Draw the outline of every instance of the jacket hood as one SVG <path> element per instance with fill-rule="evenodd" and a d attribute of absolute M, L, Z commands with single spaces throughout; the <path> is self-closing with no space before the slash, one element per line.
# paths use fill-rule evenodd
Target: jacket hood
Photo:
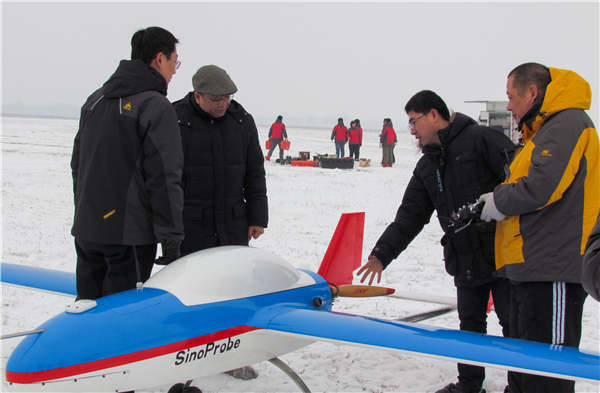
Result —
<path fill-rule="evenodd" d="M 117 69 L 113 75 L 103 85 L 105 97 L 110 98 L 130 96 L 146 91 L 153 90 L 165 95 L 167 94 L 167 83 L 163 76 L 158 71 L 139 60 L 121 60 Z"/>
<path fill-rule="evenodd" d="M 472 124 L 476 124 L 475 120 L 459 112 L 452 113 L 450 120 L 450 124 L 445 128 L 438 131 L 438 135 L 441 143 L 447 146 L 455 137 L 461 133 L 463 129 Z"/>
<path fill-rule="evenodd" d="M 575 72 L 573 71 L 549 67 L 551 78 L 551 82 L 548 84 L 542 105 L 533 122 L 530 129 L 527 124 L 523 124 L 523 134 L 525 140 L 529 140 L 541 127 L 548 118 L 557 113 L 566 109 L 579 109 L 586 110 L 590 108 L 591 102 L 591 88 L 588 82 Z"/>

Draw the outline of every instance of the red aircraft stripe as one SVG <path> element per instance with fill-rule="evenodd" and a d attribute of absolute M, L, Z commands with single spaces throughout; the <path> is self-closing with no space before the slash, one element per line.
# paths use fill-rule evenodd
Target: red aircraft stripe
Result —
<path fill-rule="evenodd" d="M 251 326 L 242 325 L 210 334 L 140 351 L 114 357 L 49 370 L 30 372 L 14 372 L 6 371 L 6 381 L 14 383 L 32 383 L 41 382 L 70 377 L 86 373 L 98 371 L 144 360 L 175 352 L 192 347 L 198 346 L 232 337 L 259 329 Z"/>

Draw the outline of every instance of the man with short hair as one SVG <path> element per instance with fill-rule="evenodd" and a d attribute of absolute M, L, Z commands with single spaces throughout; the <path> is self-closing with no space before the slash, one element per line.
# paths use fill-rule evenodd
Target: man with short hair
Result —
<path fill-rule="evenodd" d="M 122 60 L 114 74 L 88 98 L 81 110 L 79 129 L 75 137 L 71 162 L 75 208 L 74 221 L 72 229 L 77 255 L 76 280 L 78 299 L 92 299 L 133 288 L 149 278 L 156 257 L 157 241 L 162 244 L 162 256 L 157 263 L 166 264 L 179 257 L 179 245 L 183 237 L 182 209 L 183 195 L 181 184 L 183 156 L 175 111 L 166 97 L 167 87 L 179 64 L 176 48 L 178 41 L 170 32 L 159 27 L 150 27 L 136 32 L 131 39 L 131 60 Z"/>
<path fill-rule="evenodd" d="M 405 106 L 411 132 L 417 139 L 423 153 L 414 170 L 395 218 L 380 237 L 368 258 L 368 262 L 357 272 L 363 283 L 368 277 L 370 286 L 376 276 L 379 283 L 382 272 L 410 243 L 420 232 L 435 210 L 444 233 L 441 243 L 444 248 L 444 259 L 446 271 L 453 276 L 457 292 L 457 307 L 461 330 L 486 333 L 486 314 L 490 290 L 493 294 L 496 312 L 504 334 L 508 335 L 508 280 L 496 277 L 493 252 L 494 225 L 480 222 L 476 224 L 460 223 L 451 220 L 452 214 L 464 205 L 475 202 L 481 193 L 492 189 L 505 178 L 505 170 L 515 149 L 514 144 L 500 131 L 479 125 L 472 119 L 460 113 L 450 114 L 445 102 L 434 91 L 424 90 L 413 96 Z M 484 367 L 458 364 L 458 382 L 449 384 L 436 393 L 480 393 L 485 375 Z"/>
<path fill-rule="evenodd" d="M 339 117 L 338 120 L 338 124 L 333 128 L 331 136 L 331 140 L 334 141 L 336 150 L 336 158 L 343 158 L 345 154 L 345 146 L 348 136 L 347 134 L 348 130 L 346 126 L 344 125 L 343 118 Z"/>
<path fill-rule="evenodd" d="M 238 88 L 225 70 L 215 65 L 207 65 L 199 68 L 192 78 L 193 91 L 173 104 L 177 114 L 183 146 L 184 158 L 183 188 L 185 197 L 183 214 L 185 238 L 181 246 L 182 255 L 217 246 L 238 245 L 248 246 L 250 240 L 261 236 L 268 223 L 268 206 L 263 154 L 259 144 L 258 133 L 253 117 L 232 97 Z M 230 371 L 234 377 L 245 379 L 255 378 L 258 374 L 250 366 Z"/>
<path fill-rule="evenodd" d="M 511 282 L 510 337 L 578 348 L 581 335 L 582 312 L 586 294 L 581 284 L 582 262 L 586 243 L 600 211 L 600 167 L 598 134 L 585 110 L 590 108 L 591 90 L 587 81 L 573 71 L 554 68 L 535 63 L 525 63 L 510 71 L 507 81 L 508 110 L 512 111 L 522 133 L 524 145 L 510 166 L 510 177 L 480 198 L 484 203 L 481 219 L 497 221 L 495 241 L 496 266 Z M 509 372 L 510 393 L 531 392 L 574 392 L 574 381 Z"/>

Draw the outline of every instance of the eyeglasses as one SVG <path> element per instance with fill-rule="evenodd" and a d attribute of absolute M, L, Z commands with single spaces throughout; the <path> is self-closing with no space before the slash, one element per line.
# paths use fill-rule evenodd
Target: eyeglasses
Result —
<path fill-rule="evenodd" d="M 418 120 L 419 120 L 428 114 L 430 112 L 426 112 L 428 113 L 422 114 L 422 115 L 415 118 L 409 119 L 408 125 L 410 129 L 414 129 Z"/>
<path fill-rule="evenodd" d="M 234 95 L 233 94 L 229 95 L 215 95 L 203 94 L 212 102 L 217 103 L 225 101 L 228 101 L 232 99 Z"/>
<path fill-rule="evenodd" d="M 180 60 L 176 60 L 175 68 L 176 70 L 179 69 L 180 65 L 181 67 L 181 62 Z"/>

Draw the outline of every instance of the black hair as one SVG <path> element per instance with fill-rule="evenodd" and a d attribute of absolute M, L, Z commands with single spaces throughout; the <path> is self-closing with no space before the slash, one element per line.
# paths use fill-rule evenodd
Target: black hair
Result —
<path fill-rule="evenodd" d="M 384 124 L 386 125 L 390 125 L 388 126 L 393 127 L 392 120 L 389 118 L 384 118 Z"/>
<path fill-rule="evenodd" d="M 278 120 L 278 121 L 283 119 L 282 115 L 278 115 L 276 120 Z"/>
<path fill-rule="evenodd" d="M 177 38 L 173 36 L 170 32 L 160 27 L 150 27 L 139 30 L 134 33 L 131 39 L 131 45 L 132 49 L 131 54 L 131 60 L 141 59 L 145 63 L 149 65 L 158 53 L 162 53 L 169 59 L 171 54 L 175 51 L 175 45 L 179 42 Z"/>
<path fill-rule="evenodd" d="M 539 94 L 538 100 L 543 100 L 547 86 L 551 81 L 550 70 L 545 66 L 538 63 L 531 62 L 522 64 L 514 68 L 508 75 L 508 77 L 513 76 L 513 86 L 518 90 L 520 94 L 523 93 L 524 89 L 533 84 L 537 86 Z"/>
<path fill-rule="evenodd" d="M 355 119 L 354 122 L 357 126 L 360 126 L 360 120 L 359 119 Z"/>
<path fill-rule="evenodd" d="M 414 95 L 407 103 L 405 106 L 406 113 L 412 112 L 425 114 L 434 109 L 437 111 L 444 120 L 448 121 L 450 120 L 450 116 L 448 108 L 443 100 L 434 92 L 430 90 L 422 90 Z"/>

